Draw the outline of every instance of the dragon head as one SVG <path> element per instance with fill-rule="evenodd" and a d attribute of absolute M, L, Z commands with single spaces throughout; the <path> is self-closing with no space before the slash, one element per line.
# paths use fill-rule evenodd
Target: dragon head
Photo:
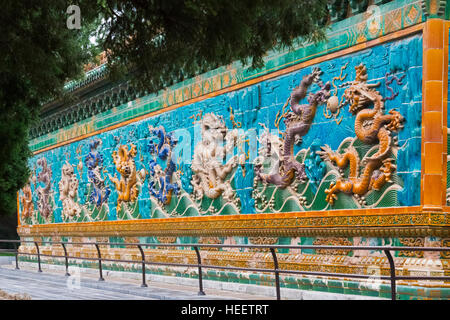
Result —
<path fill-rule="evenodd" d="M 201 121 L 201 128 L 203 140 L 209 142 L 213 142 L 223 138 L 226 134 L 227 129 L 224 122 L 223 118 L 212 113 L 208 113 L 204 115 Z"/>
<path fill-rule="evenodd" d="M 117 171 L 125 178 L 129 177 L 135 170 L 135 164 L 133 159 L 136 155 L 136 146 L 132 144 L 130 150 L 128 150 L 128 146 L 124 145 L 120 145 L 118 152 L 116 151 L 113 152 L 113 160 L 116 166 Z"/>

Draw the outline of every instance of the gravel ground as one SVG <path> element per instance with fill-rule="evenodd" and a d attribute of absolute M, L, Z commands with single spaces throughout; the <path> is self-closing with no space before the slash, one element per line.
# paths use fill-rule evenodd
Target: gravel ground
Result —
<path fill-rule="evenodd" d="M 0 290 L 0 300 L 31 300 L 31 298 L 29 295 L 25 294 L 10 294 L 2 290 Z"/>

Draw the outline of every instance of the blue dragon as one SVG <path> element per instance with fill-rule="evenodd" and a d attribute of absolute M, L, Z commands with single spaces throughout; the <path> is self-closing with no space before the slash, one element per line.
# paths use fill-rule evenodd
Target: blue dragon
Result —
<path fill-rule="evenodd" d="M 101 207 L 103 203 L 107 202 L 111 191 L 105 184 L 105 180 L 101 177 L 101 172 L 103 168 L 103 155 L 98 152 L 97 148 L 101 143 L 101 139 L 96 139 L 89 143 L 90 152 L 85 159 L 85 163 L 88 169 L 88 181 L 92 184 L 93 188 L 89 196 L 89 202 L 94 204 L 98 207 Z"/>
<path fill-rule="evenodd" d="M 167 134 L 163 126 L 159 126 L 158 128 L 150 128 L 151 135 L 156 135 L 159 140 L 157 145 L 152 139 L 148 146 L 149 151 L 152 155 L 156 155 L 160 160 L 167 161 L 167 165 L 162 175 L 156 172 L 157 160 L 155 159 L 150 160 L 149 169 L 150 174 L 154 179 L 149 179 L 149 187 L 151 195 L 158 199 L 158 200 L 164 204 L 169 204 L 171 200 L 172 194 L 178 194 L 180 188 L 177 183 L 172 183 L 172 176 L 176 169 L 176 165 L 171 158 L 172 148 L 176 145 L 177 141 L 171 134 Z M 159 189 L 155 186 L 155 179 L 159 179 Z"/>

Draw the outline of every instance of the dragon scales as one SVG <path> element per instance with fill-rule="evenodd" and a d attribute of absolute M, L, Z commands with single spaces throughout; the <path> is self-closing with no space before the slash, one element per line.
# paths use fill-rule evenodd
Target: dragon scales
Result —
<path fill-rule="evenodd" d="M 194 150 L 194 155 L 191 168 L 194 173 L 191 181 L 196 199 L 200 199 L 205 196 L 211 199 L 215 199 L 221 196 L 228 201 L 233 200 L 234 194 L 230 182 L 225 180 L 227 176 L 237 164 L 237 155 L 232 156 L 224 165 L 221 161 L 229 154 L 235 146 L 238 133 L 236 129 L 231 130 L 227 130 L 223 118 L 212 113 L 206 113 L 201 120 L 201 129 L 202 139 L 196 146 Z M 225 140 L 225 144 L 223 146 L 218 142 Z"/>
<path fill-rule="evenodd" d="M 43 183 L 43 188 L 42 186 L 38 187 L 37 191 L 38 197 L 38 209 L 40 213 L 45 219 L 49 219 L 53 212 L 52 204 L 53 200 L 52 196 L 53 194 L 51 187 L 52 181 L 52 173 L 51 169 L 48 165 L 46 158 L 42 158 L 37 161 L 37 165 L 41 167 L 42 169 L 37 178 L 39 182 Z"/>
<path fill-rule="evenodd" d="M 129 150 L 127 145 L 120 145 L 118 151 L 113 151 L 112 157 L 117 171 L 120 175 L 119 179 L 116 172 L 113 177 L 109 174 L 109 179 L 115 186 L 118 194 L 117 203 L 117 212 L 119 212 L 123 203 L 134 202 L 137 200 L 139 193 L 139 187 L 145 178 L 145 170 L 143 169 L 139 171 L 136 170 L 136 166 L 134 158 L 137 154 L 136 145 L 132 144 Z"/>
<path fill-rule="evenodd" d="M 150 194 L 162 203 L 166 205 L 170 203 L 173 194 L 179 194 L 180 188 L 177 183 L 173 182 L 173 176 L 176 170 L 176 164 L 172 158 L 172 149 L 177 143 L 177 141 L 171 134 L 167 133 L 163 126 L 159 126 L 158 128 L 149 127 L 150 132 L 155 135 L 159 141 L 157 144 L 151 140 L 149 147 L 150 153 L 156 155 L 161 160 L 166 161 L 167 167 L 163 170 L 155 159 L 150 160 L 150 174 L 153 179 L 149 179 L 149 184 Z"/>
<path fill-rule="evenodd" d="M 351 82 L 349 87 L 344 91 L 344 97 L 349 105 L 349 110 L 355 117 L 355 131 L 357 138 L 365 144 L 374 145 L 378 144 L 378 149 L 373 155 L 365 157 L 361 162 L 357 151 L 353 146 L 348 147 L 345 153 L 341 154 L 332 150 L 328 145 L 323 146 L 321 151 L 316 151 L 323 159 L 334 162 L 341 170 L 349 166 L 349 174 L 348 179 L 339 178 L 336 182 L 332 182 L 326 192 L 326 201 L 332 205 L 337 198 L 336 193 L 341 192 L 362 196 L 370 190 L 379 190 L 386 182 L 390 182 L 391 176 L 396 167 L 393 163 L 393 159 L 389 157 L 392 149 L 392 140 L 391 133 L 400 130 L 403 126 L 404 117 L 394 109 L 390 110 L 388 114 L 384 114 L 384 100 L 380 93 L 373 88 L 380 84 L 367 84 L 367 68 L 362 64 L 355 67 L 356 73 L 355 81 Z M 361 163 L 364 167 L 360 170 Z M 374 108 L 369 108 L 372 104 Z"/>
<path fill-rule="evenodd" d="M 301 137 L 307 134 L 310 128 L 316 113 L 317 107 L 325 103 L 330 96 L 330 83 L 323 84 L 320 78 L 321 70 L 315 67 L 311 73 L 303 78 L 299 86 L 294 89 L 290 97 L 291 111 L 286 114 L 284 121 L 286 128 L 284 135 L 281 157 L 278 172 L 267 174 L 261 173 L 261 166 L 255 168 L 259 178 L 264 182 L 274 184 L 281 188 L 285 188 L 293 182 L 296 174 L 300 181 L 306 180 L 306 176 L 304 164 L 300 163 L 295 159 L 293 149 L 295 144 L 301 141 Z M 306 97 L 309 87 L 315 82 L 321 89 L 315 93 L 310 93 L 307 98 L 307 104 L 300 104 L 300 101 Z"/>
<path fill-rule="evenodd" d="M 81 206 L 77 203 L 79 182 L 72 166 L 68 162 L 62 166 L 61 175 L 61 181 L 59 182 L 60 200 L 62 201 L 63 209 L 62 211 L 63 217 L 68 218 L 78 217 L 81 212 Z"/>

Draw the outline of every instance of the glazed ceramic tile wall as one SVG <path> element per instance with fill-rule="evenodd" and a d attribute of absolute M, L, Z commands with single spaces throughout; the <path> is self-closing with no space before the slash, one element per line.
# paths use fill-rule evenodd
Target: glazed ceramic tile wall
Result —
<path fill-rule="evenodd" d="M 409 206 L 420 205 L 420 163 L 422 91 L 422 36 L 416 35 L 396 41 L 389 42 L 318 64 L 237 90 L 197 102 L 38 154 L 29 162 L 33 173 L 28 185 L 19 194 L 20 215 L 23 224 L 139 219 L 213 215 L 245 214 Z"/>

